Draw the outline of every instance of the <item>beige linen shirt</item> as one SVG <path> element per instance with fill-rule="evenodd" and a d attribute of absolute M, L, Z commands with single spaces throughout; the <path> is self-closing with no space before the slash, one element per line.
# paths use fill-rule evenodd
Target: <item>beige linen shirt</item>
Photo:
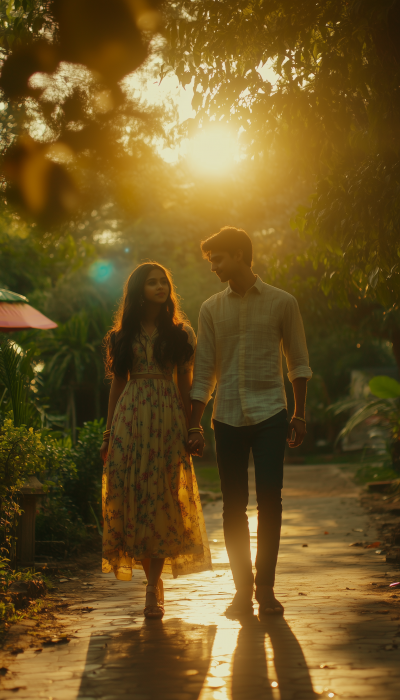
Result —
<path fill-rule="evenodd" d="M 233 291 L 229 285 L 224 291 L 213 296 L 204 302 L 200 310 L 197 343 L 191 399 L 207 404 L 217 383 L 217 391 L 214 403 L 213 418 L 229 425 L 238 426 L 256 424 L 276 414 L 287 406 L 282 367 L 282 351 L 285 356 L 288 369 L 288 377 L 291 382 L 298 377 L 311 378 L 312 374 L 310 367 L 304 329 L 297 301 L 288 293 L 265 283 L 257 276 L 256 282 L 243 297 Z"/>

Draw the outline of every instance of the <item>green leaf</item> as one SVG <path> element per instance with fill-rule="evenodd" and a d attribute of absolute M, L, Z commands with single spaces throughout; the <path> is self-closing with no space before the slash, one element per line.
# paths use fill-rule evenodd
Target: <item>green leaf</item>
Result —
<path fill-rule="evenodd" d="M 379 398 L 396 398 L 400 397 L 400 383 L 394 379 L 390 377 L 384 375 L 373 377 L 369 382 L 369 386 L 371 393 Z"/>
<path fill-rule="evenodd" d="M 11 19 L 11 12 L 13 11 L 14 5 L 14 0 L 9 0 L 8 5 L 6 12 L 8 18 Z"/>

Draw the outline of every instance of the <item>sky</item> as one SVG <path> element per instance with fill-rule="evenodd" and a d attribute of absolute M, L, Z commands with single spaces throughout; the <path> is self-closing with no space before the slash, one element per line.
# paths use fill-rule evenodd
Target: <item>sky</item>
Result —
<path fill-rule="evenodd" d="M 184 138 L 175 148 L 166 148 L 164 144 L 160 142 L 159 147 L 159 153 L 166 162 L 173 164 L 178 162 L 182 158 L 187 159 L 190 168 L 198 174 L 209 175 L 211 170 L 216 175 L 222 174 L 232 166 L 233 162 L 241 160 L 244 156 L 239 146 L 238 135 L 233 133 L 228 130 L 221 132 L 221 127 L 215 128 L 211 126 L 206 131 L 191 139 Z M 143 67 L 140 71 L 129 77 L 129 88 L 133 91 L 134 95 L 148 105 L 161 106 L 168 102 L 173 104 L 177 111 L 179 125 L 191 118 L 195 118 L 196 112 L 192 109 L 193 87 L 191 83 L 184 88 L 180 85 L 177 76 L 171 71 L 161 80 L 157 78 L 158 68 L 161 62 L 158 56 L 153 56 Z M 275 84 L 276 75 L 269 64 L 261 65 L 257 69 L 263 79 Z"/>

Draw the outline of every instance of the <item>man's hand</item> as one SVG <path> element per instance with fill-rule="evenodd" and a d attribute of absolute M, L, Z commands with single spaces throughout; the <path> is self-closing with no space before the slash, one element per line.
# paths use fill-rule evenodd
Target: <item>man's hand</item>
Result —
<path fill-rule="evenodd" d="M 299 419 L 294 416 L 291 420 L 288 430 L 287 441 L 289 447 L 294 448 L 302 444 L 304 437 L 306 434 L 306 423 Z M 293 440 L 293 431 L 295 435 Z"/>
<path fill-rule="evenodd" d="M 188 448 L 190 454 L 202 457 L 205 444 L 205 440 L 203 435 L 201 431 L 197 432 L 193 432 L 189 433 Z"/>

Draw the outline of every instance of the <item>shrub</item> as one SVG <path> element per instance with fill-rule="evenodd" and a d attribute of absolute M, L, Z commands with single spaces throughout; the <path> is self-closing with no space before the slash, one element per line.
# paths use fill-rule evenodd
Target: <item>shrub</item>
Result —
<path fill-rule="evenodd" d="M 78 553 L 89 537 L 88 532 L 82 519 L 79 515 L 75 506 L 66 496 L 63 490 L 58 488 L 45 497 L 36 517 L 36 540 L 39 542 L 63 542 L 64 544 L 57 547 L 57 550 L 51 549 L 50 544 L 47 548 L 49 554 L 59 556 L 62 558 L 67 555 Z"/>
<path fill-rule="evenodd" d="M 78 440 L 73 449 L 73 459 L 76 469 L 76 473 L 73 478 L 67 478 L 64 483 L 65 494 L 74 505 L 79 515 L 85 523 L 93 523 L 93 517 L 91 508 L 93 508 L 97 518 L 101 518 L 101 487 L 103 466 L 99 451 L 104 429 L 104 421 L 100 419 L 85 423 L 82 428 L 78 428 Z"/>
<path fill-rule="evenodd" d="M 43 470 L 45 451 L 40 432 L 24 426 L 15 427 L 11 419 L 6 419 L 0 429 L 0 553 L 10 557 L 12 566 L 15 562 L 16 529 L 21 510 L 19 503 L 19 492 L 27 476 Z"/>
<path fill-rule="evenodd" d="M 69 437 L 48 446 L 47 467 L 46 477 L 51 479 L 52 484 L 43 500 L 36 519 L 36 540 L 41 541 L 56 541 L 65 543 L 58 550 L 58 555 L 75 554 L 87 543 L 92 540 L 90 526 L 96 525 L 101 516 L 101 492 L 102 464 L 99 452 L 104 427 L 103 420 L 84 423 L 78 431 L 78 441 L 74 447 Z"/>
<path fill-rule="evenodd" d="M 339 434 L 337 440 L 349 433 L 352 429 L 374 416 L 379 420 L 374 423 L 373 430 L 375 431 L 377 425 L 383 427 L 388 436 L 383 452 L 388 467 L 390 463 L 395 471 L 400 472 L 400 383 L 391 377 L 382 375 L 373 377 L 369 382 L 369 390 L 373 398 L 353 399 L 347 399 L 330 406 L 328 410 L 332 410 L 337 414 L 349 410 L 354 411 Z"/>

